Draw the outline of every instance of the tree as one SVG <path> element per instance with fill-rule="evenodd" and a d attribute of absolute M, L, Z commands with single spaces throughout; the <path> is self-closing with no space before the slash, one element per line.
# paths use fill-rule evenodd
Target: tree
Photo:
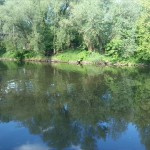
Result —
<path fill-rule="evenodd" d="M 89 51 L 93 51 L 98 50 L 102 52 L 104 49 L 104 47 L 107 42 L 108 41 L 111 28 L 112 16 L 110 6 L 111 6 L 111 2 L 109 1 L 101 1 L 97 0 L 93 1 L 87 0 L 83 0 L 73 7 L 71 19 L 73 20 L 74 26 L 79 34 L 81 34 L 83 38 L 83 42 L 86 46 Z"/>
<path fill-rule="evenodd" d="M 96 0 L 92 1 L 88 0 L 80 0 L 82 1 L 74 0 L 36 0 L 25 0 L 27 1 L 19 0 L 0 0 L 0 28 L 1 32 L 8 33 L 8 35 L 4 37 L 3 44 L 8 52 L 9 50 L 13 51 L 17 50 L 26 51 L 33 50 L 34 52 L 49 55 L 53 52 L 56 53 L 63 50 L 68 49 L 79 49 L 77 48 L 85 49 L 91 51 L 97 51 L 102 54 L 106 54 L 111 57 L 118 59 L 126 59 L 135 58 L 141 61 L 149 61 L 150 56 L 149 47 L 150 32 L 149 29 L 150 15 L 149 0 L 133 0 L 132 3 L 128 0 L 125 1 L 121 0 Z"/>
<path fill-rule="evenodd" d="M 140 17 L 137 23 L 137 44 L 138 46 L 137 55 L 136 55 L 140 61 L 145 61 L 150 62 L 150 43 L 149 45 L 150 41 L 150 1 L 148 0 L 141 0 L 140 2 L 142 9 L 141 7 L 142 11 Z"/>
<path fill-rule="evenodd" d="M 114 57 L 119 58 L 129 58 L 134 55 L 137 49 L 136 38 L 136 23 L 140 15 L 140 8 L 137 2 L 137 0 L 132 1 L 132 5 L 131 2 L 127 0 L 128 1 L 114 1 L 113 5 L 114 13 L 112 29 L 111 35 L 111 39 L 107 44 L 106 46 L 107 54 Z"/>

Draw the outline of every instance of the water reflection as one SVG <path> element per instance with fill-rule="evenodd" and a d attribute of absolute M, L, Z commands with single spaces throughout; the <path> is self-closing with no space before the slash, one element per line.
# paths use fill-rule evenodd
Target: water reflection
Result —
<path fill-rule="evenodd" d="M 27 144 L 23 145 L 19 147 L 14 149 L 15 150 L 48 150 L 48 148 L 37 144 Z"/>
<path fill-rule="evenodd" d="M 31 132 L 28 136 L 37 135 L 48 145 L 49 149 L 81 150 L 109 150 L 118 149 L 131 150 L 135 149 L 146 150 L 150 149 L 150 98 L 150 71 L 143 68 L 111 68 L 107 67 L 103 68 L 86 66 L 82 68 L 79 66 L 59 65 L 59 64 L 52 66 L 45 64 L 30 64 L 18 65 L 14 63 L 1 63 L 1 73 L 2 79 L 0 82 L 0 121 L 3 123 L 14 121 L 20 122 L 23 126 Z M 15 146 L 17 150 L 38 149 L 44 150 L 48 147 L 42 147 L 36 144 L 27 144 L 23 143 Z"/>

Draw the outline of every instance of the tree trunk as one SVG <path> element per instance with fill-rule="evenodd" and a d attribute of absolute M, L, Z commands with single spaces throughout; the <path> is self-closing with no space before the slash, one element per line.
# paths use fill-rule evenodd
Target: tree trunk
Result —
<path fill-rule="evenodd" d="M 98 37 L 99 45 L 99 49 L 102 54 L 106 54 L 105 53 L 104 43 L 101 37 L 99 35 Z"/>
<path fill-rule="evenodd" d="M 88 49 L 88 51 L 94 51 L 95 49 L 93 43 L 89 41 L 87 45 Z"/>

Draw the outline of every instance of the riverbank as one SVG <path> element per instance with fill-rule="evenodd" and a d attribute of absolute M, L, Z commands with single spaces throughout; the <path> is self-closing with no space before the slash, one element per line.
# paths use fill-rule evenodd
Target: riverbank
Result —
<path fill-rule="evenodd" d="M 40 62 L 59 63 L 64 63 L 82 65 L 91 65 L 110 66 L 149 66 L 149 64 L 139 62 L 136 60 L 132 58 L 132 59 L 125 60 L 113 58 L 109 56 L 103 55 L 100 54 L 96 52 L 92 52 L 80 50 L 66 50 L 68 51 L 61 52 L 51 56 L 47 57 L 43 55 L 32 51 L 30 52 L 8 52 L 1 55 L 0 58 L 1 61 L 17 61 L 36 62 Z"/>

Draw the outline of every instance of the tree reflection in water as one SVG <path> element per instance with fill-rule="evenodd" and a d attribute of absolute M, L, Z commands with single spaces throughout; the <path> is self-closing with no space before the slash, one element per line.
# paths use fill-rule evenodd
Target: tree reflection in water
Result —
<path fill-rule="evenodd" d="M 108 137 L 114 140 L 119 139 L 128 129 L 128 125 L 131 123 L 135 125 L 140 135 L 141 141 L 145 146 L 147 150 L 150 149 L 150 101 L 150 73 L 148 69 L 140 68 L 114 68 L 110 67 L 100 68 L 92 66 L 93 67 L 88 66 L 81 68 L 73 68 L 73 66 L 65 65 L 60 65 L 58 64 L 53 66 L 46 64 L 25 64 L 20 66 L 14 63 L 0 63 L 2 67 L 0 85 L 0 99 L 4 99 L 0 103 L 0 118 L 1 122 L 18 121 L 22 123 L 22 125 L 29 129 L 31 134 L 40 135 L 44 141 L 51 147 L 58 149 L 80 149 L 91 150 L 98 149 L 97 144 L 98 139 L 107 142 Z M 94 68 L 94 73 L 91 72 Z"/>

